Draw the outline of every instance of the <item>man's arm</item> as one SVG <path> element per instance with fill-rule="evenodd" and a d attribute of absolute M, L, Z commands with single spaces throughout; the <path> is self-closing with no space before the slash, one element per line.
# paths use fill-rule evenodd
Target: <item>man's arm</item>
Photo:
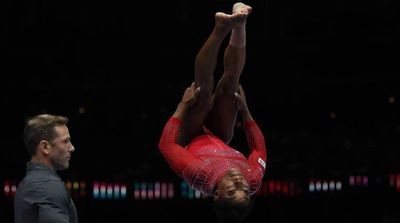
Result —
<path fill-rule="evenodd" d="M 41 190 L 43 191 L 39 193 L 43 195 L 39 202 L 35 203 L 38 209 L 38 223 L 51 223 L 55 222 L 62 223 L 70 223 L 70 212 L 69 208 L 70 204 L 70 198 L 68 193 L 65 188 L 64 184 L 60 181 L 50 181 L 43 184 Z"/>

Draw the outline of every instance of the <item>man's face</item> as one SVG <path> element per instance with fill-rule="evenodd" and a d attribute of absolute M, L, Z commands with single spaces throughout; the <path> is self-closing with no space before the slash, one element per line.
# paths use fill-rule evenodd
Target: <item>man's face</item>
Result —
<path fill-rule="evenodd" d="M 69 130 L 68 130 L 67 126 L 63 125 L 64 126 L 57 126 L 56 125 L 55 130 L 58 136 L 49 142 L 50 149 L 49 150 L 49 160 L 54 170 L 61 170 L 65 169 L 69 167 L 69 162 L 72 153 L 75 149 L 70 140 Z"/>

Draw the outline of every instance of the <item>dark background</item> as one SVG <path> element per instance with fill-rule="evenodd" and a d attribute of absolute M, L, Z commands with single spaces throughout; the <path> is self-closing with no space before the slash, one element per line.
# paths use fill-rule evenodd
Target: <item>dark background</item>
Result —
<path fill-rule="evenodd" d="M 0 2 L 0 42 L 1 52 L 0 103 L 2 122 L 0 138 L 0 182 L 7 180 L 19 181 L 25 173 L 25 163 L 29 158 L 22 141 L 22 132 L 25 118 L 44 112 L 65 115 L 70 118 L 69 129 L 76 149 L 68 169 L 59 173 L 65 179 L 123 181 L 145 180 L 153 181 L 162 179 L 179 182 L 160 155 L 157 146 L 163 126 L 173 112 L 182 92 L 192 81 L 195 55 L 213 28 L 215 11 L 230 12 L 234 1 L 223 0 L 169 1 L 39 1 L 13 0 Z M 265 196 L 258 199 L 248 222 L 292 222 L 296 221 L 321 222 L 376 222 L 389 223 L 400 222 L 399 192 L 389 186 L 388 175 L 400 173 L 400 142 L 398 42 L 399 38 L 398 8 L 394 1 L 383 0 L 361 1 L 297 1 L 293 0 L 275 1 L 245 1 L 254 8 L 247 22 L 247 62 L 241 80 L 246 91 L 249 105 L 267 139 L 268 153 L 266 179 L 293 179 L 306 189 L 308 178 L 343 179 L 347 183 L 348 175 L 369 175 L 370 185 L 361 191 L 345 190 L 335 193 L 313 195 L 306 192 L 294 197 Z M 163 201 L 140 201 L 100 202 L 88 198 L 75 200 L 81 222 L 135 222 L 140 215 L 151 221 L 191 221 L 216 222 L 207 200 L 176 199 Z M 13 222 L 12 199 L 0 196 L 0 222 Z M 247 154 L 246 140 L 238 127 L 232 146 Z M 216 80 L 221 72 L 221 67 L 217 67 Z"/>

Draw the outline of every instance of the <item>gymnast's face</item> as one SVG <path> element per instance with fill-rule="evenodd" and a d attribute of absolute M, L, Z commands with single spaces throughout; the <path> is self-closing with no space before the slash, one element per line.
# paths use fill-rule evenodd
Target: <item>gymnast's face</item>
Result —
<path fill-rule="evenodd" d="M 239 169 L 231 169 L 225 174 L 217 184 L 216 189 L 214 195 L 214 199 L 224 198 L 227 199 L 232 200 L 243 203 L 249 203 L 250 201 L 250 192 L 248 183 L 243 175 L 240 171 Z"/>

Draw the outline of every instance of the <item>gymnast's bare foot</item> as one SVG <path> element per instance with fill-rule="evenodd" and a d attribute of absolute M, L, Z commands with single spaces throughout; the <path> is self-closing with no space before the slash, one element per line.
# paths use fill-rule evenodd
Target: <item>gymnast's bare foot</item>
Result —
<path fill-rule="evenodd" d="M 249 6 L 244 4 L 244 3 L 239 2 L 234 4 L 232 10 L 232 14 L 240 13 L 241 14 L 246 14 L 247 16 L 250 15 L 251 11 L 252 11 L 252 7 Z"/>
<path fill-rule="evenodd" d="M 249 6 L 239 2 L 240 3 L 235 3 L 232 10 L 232 14 L 228 14 L 221 12 L 217 12 L 215 15 L 215 21 L 216 27 L 223 29 L 231 30 L 232 29 L 245 24 L 248 15 L 250 15 L 252 8 Z"/>

